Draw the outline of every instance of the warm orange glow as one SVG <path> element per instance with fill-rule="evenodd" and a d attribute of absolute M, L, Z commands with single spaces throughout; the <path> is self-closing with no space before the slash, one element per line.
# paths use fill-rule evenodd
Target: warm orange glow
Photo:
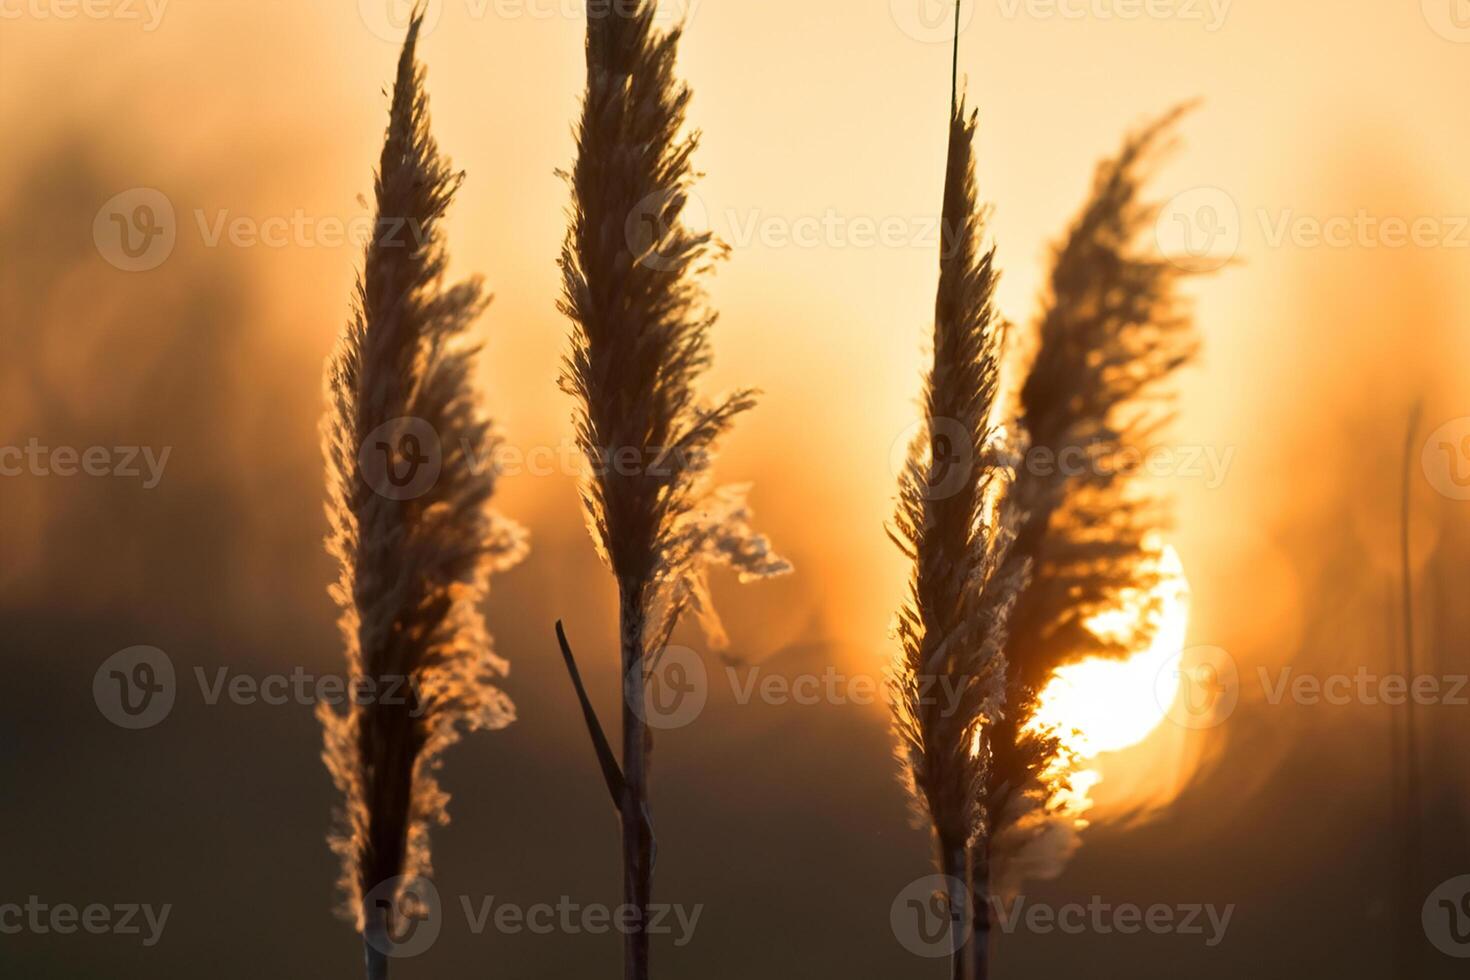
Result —
<path fill-rule="evenodd" d="M 1124 660 L 1093 658 L 1059 669 L 1042 695 L 1036 722 L 1039 727 L 1055 727 L 1062 735 L 1064 745 L 1078 763 L 1089 763 L 1104 753 L 1119 752 L 1144 742 L 1166 719 L 1170 704 L 1159 696 L 1158 677 L 1183 647 L 1189 616 L 1189 589 L 1180 558 L 1173 547 L 1164 548 L 1158 561 L 1162 578 L 1153 593 L 1162 606 L 1152 645 Z M 1100 635 L 1128 633 L 1146 604 L 1138 601 L 1134 606 L 1100 614 L 1088 624 Z M 1103 778 L 1098 769 L 1089 767 L 1073 774 L 1070 804 L 1080 813 L 1089 807 L 1088 792 Z"/>

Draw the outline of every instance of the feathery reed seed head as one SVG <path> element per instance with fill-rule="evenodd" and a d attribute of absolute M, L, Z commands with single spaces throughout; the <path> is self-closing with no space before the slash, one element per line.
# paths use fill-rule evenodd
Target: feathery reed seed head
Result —
<path fill-rule="evenodd" d="M 1025 576 L 1025 563 L 1005 564 L 1018 516 L 1009 502 L 1007 461 L 997 454 L 994 421 L 1002 327 L 992 302 L 998 277 L 992 248 L 982 251 L 985 212 L 978 206 L 973 153 L 976 117 L 966 113 L 962 98 L 952 108 L 943 211 L 943 239 L 933 335 L 933 364 L 925 384 L 925 428 L 913 445 L 901 482 L 899 509 L 890 535 L 914 564 L 909 598 L 896 620 L 901 655 L 895 670 L 894 723 L 904 778 L 918 817 L 928 820 L 944 848 L 966 847 L 982 829 L 987 755 L 982 746 L 986 729 L 1004 711 L 1006 619 Z"/>
<path fill-rule="evenodd" d="M 1012 672 L 1007 693 L 1010 709 L 995 732 L 990 788 L 996 873 L 1011 889 L 1025 875 L 1054 874 L 1074 847 L 1077 817 L 1064 802 L 1076 760 L 1069 758 L 1059 733 L 1033 724 L 1040 693 L 1058 667 L 1090 656 L 1124 656 L 1148 647 L 1158 609 L 1141 608 L 1136 631 L 1104 636 L 1087 625 L 1096 614 L 1151 594 L 1160 565 L 1155 539 L 1167 516 L 1161 502 L 1146 495 L 1126 468 L 1098 464 L 1077 475 L 1021 470 L 1012 491 L 1023 514 L 1012 561 L 1031 563 L 1031 578 L 1013 613 L 1007 651 Z M 1140 448 L 1169 419 L 1167 381 L 1198 349 L 1191 318 L 1175 289 L 1181 278 L 1192 273 L 1139 245 L 1157 210 L 1140 199 L 1146 168 L 1166 145 L 1165 139 L 1188 106 L 1183 106 L 1127 138 L 1119 155 L 1099 165 L 1091 197 L 1055 254 L 1048 295 L 1041 313 L 1035 357 L 1020 393 L 1021 419 L 1033 448 L 1057 454 L 1076 448 L 1112 455 Z"/>
<path fill-rule="evenodd" d="M 690 163 L 699 135 L 684 133 L 691 90 L 674 75 L 681 30 L 656 31 L 654 3 L 644 2 L 589 18 L 586 51 L 588 86 L 577 135 L 578 157 L 568 179 L 572 192 L 571 225 L 560 260 L 564 289 L 559 308 L 573 323 L 572 344 L 564 364 L 561 387 L 577 399 L 575 422 L 579 445 L 592 462 L 633 456 L 634 467 L 597 465 L 582 490 L 592 536 L 619 583 L 625 601 L 644 611 L 653 650 L 661 647 L 684 609 L 695 606 L 717 646 L 724 638 L 710 604 L 705 574 L 711 564 L 728 564 L 745 579 L 785 573 L 790 568 L 748 524 L 749 513 L 739 488 L 712 489 L 708 474 L 714 446 L 737 416 L 755 405 L 754 392 L 743 389 L 709 404 L 696 391 L 697 380 L 711 365 L 709 333 L 715 321 L 697 277 L 721 251 L 711 234 L 690 231 L 680 219 L 695 174 Z"/>
<path fill-rule="evenodd" d="M 351 320 L 328 367 L 329 412 L 322 429 L 329 474 L 329 550 L 339 563 L 339 578 L 331 593 L 338 604 L 350 679 L 376 696 L 355 698 L 345 715 L 322 705 L 326 763 L 345 800 L 333 846 L 343 860 L 344 913 L 363 926 L 362 896 L 392 879 L 429 871 L 428 827 L 446 821 L 446 797 L 433 776 L 441 753 L 465 729 L 504 727 L 515 717 L 511 701 L 493 684 L 508 668 L 493 652 L 480 609 L 491 571 L 513 564 L 526 550 L 521 530 L 488 511 L 494 475 L 472 466 L 467 447 L 493 447 L 493 430 L 480 411 L 472 378 L 477 350 L 463 336 L 487 304 L 478 280 L 445 287 L 446 252 L 439 222 L 462 179 L 441 156 L 430 130 L 424 74 L 414 55 L 422 17 L 420 10 L 412 20 L 397 69 L 387 133 L 376 177 L 377 234 L 366 250 Z M 392 472 L 420 465 L 417 446 L 404 440 L 413 425 L 438 435 L 440 474 L 423 492 L 409 495 L 378 492 L 363 472 L 362 458 L 380 451 Z"/>

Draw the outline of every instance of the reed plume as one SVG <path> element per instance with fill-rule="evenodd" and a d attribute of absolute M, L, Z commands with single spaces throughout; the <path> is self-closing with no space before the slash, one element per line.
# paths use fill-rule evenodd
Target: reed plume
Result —
<path fill-rule="evenodd" d="M 743 488 L 711 489 L 708 472 L 716 442 L 738 415 L 754 406 L 756 393 L 743 389 L 710 404 L 700 398 L 695 384 L 711 363 L 709 332 L 717 317 L 709 310 L 698 278 L 722 249 L 710 233 L 690 231 L 680 220 L 694 177 L 690 162 L 699 136 L 683 134 L 691 90 L 674 75 L 682 27 L 662 34 L 654 29 L 655 3 L 590 5 L 586 39 L 587 88 L 577 133 L 577 158 L 568 179 L 572 193 L 571 222 L 561 257 L 565 293 L 559 307 L 574 325 L 560 386 L 576 398 L 576 437 L 592 469 L 582 493 L 592 538 L 618 583 L 623 688 L 621 769 L 616 765 L 588 702 L 583 704 L 622 826 L 625 902 L 641 914 L 625 941 L 625 977 L 647 978 L 649 950 L 646 926 L 655 854 L 648 795 L 651 742 L 644 702 L 644 680 L 683 612 L 694 609 L 709 628 L 715 646 L 723 640 L 709 597 L 707 571 L 715 563 L 735 568 L 743 581 L 786 572 L 790 568 L 750 526 Z M 581 694 L 573 657 L 562 633 L 563 650 Z"/>
<path fill-rule="evenodd" d="M 985 832 L 987 770 L 986 733 L 1004 712 L 1007 617 L 1026 576 L 1026 560 L 1006 561 L 1019 518 L 1006 491 L 1010 473 L 997 448 L 1003 437 L 992 421 L 997 395 L 1003 326 L 992 303 L 998 277 L 993 246 L 983 250 L 984 212 L 978 207 L 973 148 L 977 119 L 958 97 L 952 102 L 942 222 L 943 242 L 933 333 L 933 363 L 925 382 L 925 427 L 913 445 L 901 480 L 899 509 L 890 535 L 913 564 L 909 596 L 896 621 L 901 654 L 894 676 L 894 723 L 902 774 L 918 819 L 932 828 L 938 863 L 950 889 L 954 978 L 981 976 L 988 953 L 982 941 L 969 942 L 970 852 Z"/>
<path fill-rule="evenodd" d="M 990 741 L 990 849 L 977 854 L 976 879 L 993 878 L 999 892 L 1013 892 L 1025 877 L 1052 877 L 1076 845 L 1077 815 L 1066 804 L 1071 759 L 1062 732 L 1037 724 L 1038 697 L 1058 667 L 1090 656 L 1125 656 L 1150 645 L 1160 609 L 1148 597 L 1159 576 L 1157 535 L 1168 518 L 1162 502 L 1145 494 L 1121 460 L 1144 448 L 1170 416 L 1168 379 L 1192 357 L 1197 347 L 1190 315 L 1175 290 L 1179 280 L 1193 271 L 1140 244 L 1158 209 L 1140 199 L 1147 168 L 1187 106 L 1178 108 L 1125 140 L 1121 153 L 1098 166 L 1091 197 L 1057 251 L 1038 326 L 1035 356 L 1020 392 L 1020 422 L 1029 437 L 1031 459 L 1061 459 L 1064 452 L 1085 453 L 1085 467 L 1022 466 L 1011 491 L 1023 515 L 1010 563 L 1030 563 L 1031 575 L 1009 622 L 1007 708 Z M 1141 605 L 1136 630 L 1106 635 L 1088 628 L 1093 615 L 1126 604 Z"/>
<path fill-rule="evenodd" d="M 376 177 L 376 233 L 365 252 L 351 320 L 329 364 L 329 413 L 322 426 L 329 478 L 329 552 L 339 560 L 339 579 L 331 591 L 338 605 L 353 698 L 345 715 L 323 704 L 318 713 L 325 730 L 325 762 L 345 799 L 332 845 L 343 861 L 344 912 L 363 934 L 369 977 L 385 977 L 397 910 L 406 883 L 430 871 L 428 827 L 447 822 L 446 797 L 434 777 L 442 753 L 465 730 L 501 728 L 514 720 L 513 705 L 493 683 L 508 668 L 493 652 L 480 609 L 490 573 L 519 559 L 525 550 L 520 530 L 489 513 L 494 475 L 473 465 L 472 451 L 493 448 L 493 429 L 480 413 L 472 378 L 477 352 L 463 336 L 487 304 L 478 280 L 445 287 L 446 250 L 439 222 L 463 178 L 442 158 L 431 134 L 423 71 L 414 54 L 424 12 L 414 13 L 398 65 L 389 123 Z M 425 487 L 412 482 L 422 466 L 439 466 L 438 478 Z"/>

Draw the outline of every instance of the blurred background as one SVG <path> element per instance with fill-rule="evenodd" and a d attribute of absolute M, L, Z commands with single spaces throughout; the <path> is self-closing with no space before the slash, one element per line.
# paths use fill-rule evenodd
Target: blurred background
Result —
<path fill-rule="evenodd" d="M 1186 934 L 1018 931 L 998 938 L 997 975 L 1154 978 L 1457 977 L 1470 950 L 1420 918 L 1430 893 L 1470 871 L 1470 689 L 1417 708 L 1417 767 L 1404 764 L 1403 710 L 1360 695 L 1336 705 L 1275 694 L 1281 678 L 1403 673 L 1400 516 L 1410 406 L 1424 406 L 1408 455 L 1416 674 L 1448 679 L 1468 674 L 1463 570 L 1470 559 L 1470 189 L 1469 16 L 1462 0 L 1375 4 L 987 0 L 966 6 L 960 65 L 980 114 L 980 175 L 1005 276 L 1000 301 L 1009 318 L 1030 322 L 1054 244 L 1124 134 L 1183 100 L 1204 98 L 1154 182 L 1163 231 L 1235 263 L 1192 284 L 1205 355 L 1183 378 L 1174 441 L 1221 465 L 1160 475 L 1179 515 L 1171 536 L 1191 588 L 1186 646 L 1223 651 L 1238 671 L 1233 712 L 1185 725 L 1143 696 L 1112 707 L 1140 727 L 1134 744 L 1100 756 L 1085 845 L 1059 878 L 1027 889 L 1033 902 L 1234 907 L 1222 942 Z M 0 171 L 0 447 L 148 447 L 162 472 L 138 477 L 21 472 L 0 476 L 0 902 L 172 905 L 161 942 L 125 935 L 0 934 L 0 972 L 15 977 L 350 977 L 359 974 L 359 939 L 332 915 L 337 866 L 324 841 L 335 801 L 310 704 L 210 703 L 196 677 L 340 673 L 318 442 L 323 362 L 347 316 L 407 4 L 383 0 L 8 0 L 0 6 L 0 111 L 11 134 Z M 912 428 L 933 304 L 953 7 L 930 0 L 687 0 L 663 6 L 689 23 L 681 60 L 703 136 L 696 214 L 733 247 L 709 288 L 720 319 L 710 390 L 754 384 L 767 394 L 726 443 L 720 477 L 752 484 L 757 521 L 799 569 L 797 575 L 747 587 L 715 582 L 736 652 L 767 676 L 881 679 L 907 570 L 885 535 L 899 456 Z M 532 558 L 495 581 L 488 614 L 521 720 L 452 749 L 443 776 L 455 822 L 435 835 L 436 882 L 451 912 L 432 950 L 394 966 L 394 976 L 558 978 L 616 971 L 614 935 L 472 933 L 459 901 L 618 903 L 617 828 L 550 631 L 564 617 L 605 718 L 615 706 L 614 593 L 584 530 L 570 458 L 570 400 L 555 389 L 568 326 L 554 309 L 572 138 L 582 82 L 582 5 L 574 0 L 442 0 L 431 5 L 423 53 L 439 144 L 469 175 L 446 224 L 454 275 L 484 274 L 497 299 L 481 323 L 488 403 L 524 466 L 501 481 L 496 506 L 531 528 Z M 741 701 L 712 655 L 709 705 L 693 724 L 660 737 L 654 757 L 660 900 L 704 908 L 691 943 L 656 947 L 663 977 L 942 977 L 947 965 L 910 952 L 889 924 L 894 898 L 927 868 L 928 840 L 908 824 L 881 703 Z M 128 732 L 99 712 L 92 679 L 110 655 L 141 644 L 164 650 L 178 674 L 177 702 L 161 724 Z M 1411 767 L 1422 799 L 1416 863 L 1402 808 Z"/>

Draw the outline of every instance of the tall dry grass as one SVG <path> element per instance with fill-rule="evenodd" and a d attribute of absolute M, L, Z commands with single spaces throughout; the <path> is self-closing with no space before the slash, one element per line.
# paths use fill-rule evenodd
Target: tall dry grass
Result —
<path fill-rule="evenodd" d="M 447 286 L 443 282 L 447 258 L 440 221 L 462 179 L 441 156 L 431 133 L 423 72 L 414 55 L 423 13 L 416 10 L 398 64 L 387 133 L 376 177 L 376 232 L 366 251 L 352 318 L 329 365 L 329 413 L 323 427 L 329 478 L 329 549 L 339 562 L 341 575 L 333 589 L 354 697 L 345 715 L 323 704 L 318 712 L 325 731 L 325 761 L 345 799 L 332 845 L 343 861 L 344 911 L 363 933 L 368 977 L 385 977 L 397 910 L 407 882 L 430 871 L 429 827 L 446 822 L 447 797 L 434 778 L 441 754 L 465 730 L 504 727 L 514 719 L 513 705 L 494 683 L 508 668 L 494 653 L 480 609 L 491 571 L 519 560 L 525 549 L 519 530 L 489 513 L 494 474 L 477 471 L 468 454 L 493 446 L 493 430 L 481 413 L 472 379 L 476 352 L 465 336 L 487 303 L 478 280 Z M 425 452 L 437 456 L 438 478 L 423 488 L 411 481 Z M 409 479 L 405 488 L 381 479 L 390 472 Z M 422 442 L 437 438 L 437 453 Z M 378 452 L 385 472 L 374 472 Z"/>
<path fill-rule="evenodd" d="M 1142 198 L 1143 184 L 1186 105 L 1127 137 L 1119 154 L 1098 166 L 1091 196 L 1057 251 L 1037 329 L 1035 354 L 1020 391 L 1019 420 L 1034 453 L 1085 452 L 1092 463 L 1071 476 L 1058 467 L 1021 467 L 1013 488 L 1017 507 L 1024 513 L 1011 561 L 1030 563 L 1031 577 L 1010 620 L 1008 709 L 988 740 L 992 757 L 987 790 L 991 808 L 990 844 L 976 877 L 992 878 L 1001 892 L 1013 892 L 1026 877 L 1053 877 L 1077 844 L 1077 816 L 1062 805 L 1072 764 L 1059 731 L 1035 724 L 1039 696 L 1057 667 L 1091 656 L 1126 656 L 1149 646 L 1161 611 L 1147 598 L 1159 575 L 1158 533 L 1168 526 L 1168 503 L 1146 492 L 1132 470 L 1115 464 L 1128 453 L 1146 448 L 1171 416 L 1169 378 L 1193 357 L 1197 346 L 1191 316 L 1176 287 L 1192 271 L 1158 254 L 1150 243 L 1157 207 Z M 1088 621 L 1098 613 L 1140 603 L 1135 629 L 1112 635 L 1092 630 Z"/>
<path fill-rule="evenodd" d="M 1010 475 L 996 455 L 999 433 L 994 423 L 1004 327 L 992 303 L 998 278 L 994 247 L 984 248 L 984 216 L 978 204 L 973 149 L 977 119 L 958 97 L 952 102 L 942 223 L 943 240 L 933 333 L 933 362 L 925 382 L 925 427 L 914 443 L 901 480 L 899 509 L 891 536 L 913 564 L 910 595 L 896 622 L 902 653 L 894 677 L 894 714 L 901 770 L 917 817 L 932 829 L 939 867 L 949 884 L 955 979 L 975 977 L 988 959 L 983 933 L 971 944 L 966 910 L 975 884 L 971 878 L 971 850 L 985 832 L 987 758 L 979 743 L 1005 710 L 1007 617 L 1027 575 L 1025 560 L 1007 561 L 1019 518 L 1006 491 Z"/>
<path fill-rule="evenodd" d="M 896 623 L 902 650 L 895 673 L 895 724 L 903 777 L 918 816 L 932 831 L 949 894 L 955 980 L 989 975 L 991 904 L 1030 877 L 1053 877 L 1076 846 L 1080 823 L 1069 781 L 1076 764 L 1067 733 L 1038 721 L 1039 697 L 1059 666 L 1091 656 L 1126 656 L 1148 647 L 1162 612 L 1149 597 L 1160 575 L 1159 535 L 1168 513 L 1117 460 L 1144 447 L 1168 419 L 1169 379 L 1196 351 L 1191 320 L 1174 287 L 1189 272 L 1143 243 L 1158 210 L 1140 198 L 1145 173 L 1186 106 L 1128 137 L 1119 155 L 1099 165 L 1091 197 L 1058 249 L 1016 406 L 997 405 L 1002 371 L 1021 363 L 1002 349 L 1003 321 L 994 306 L 995 252 L 981 249 L 985 221 L 976 199 L 973 152 L 975 121 L 958 97 L 959 7 L 957 3 L 955 64 L 932 367 L 926 380 L 925 423 L 900 482 L 900 504 L 893 537 L 914 565 L 910 596 Z M 1091 627 L 1095 616 L 1132 605 L 1138 613 L 1133 631 L 1104 633 Z M 1092 466 L 1012 466 L 1016 449 L 1057 459 L 1080 450 Z"/>
<path fill-rule="evenodd" d="M 603 751 L 599 755 L 622 822 L 625 902 L 641 913 L 626 939 L 625 976 L 631 980 L 648 976 L 647 910 L 651 902 L 655 850 L 649 796 L 649 759 L 652 742 L 644 699 L 644 681 L 685 610 L 698 613 L 715 646 L 724 640 L 710 600 L 707 575 L 710 565 L 728 564 L 745 580 L 783 573 L 790 569 L 751 528 L 743 488 L 712 489 L 708 475 L 715 445 L 739 414 L 754 406 L 754 393 L 745 389 L 709 403 L 698 395 L 697 381 L 711 363 L 709 334 L 716 315 L 708 309 L 698 277 L 721 250 L 710 234 L 692 232 L 679 220 L 694 177 L 690 162 L 699 136 L 684 132 L 691 91 L 675 74 L 680 28 L 662 34 L 654 28 L 655 3 L 638 3 L 589 6 L 586 41 L 587 87 L 576 137 L 578 154 L 568 178 L 572 193 L 571 223 L 561 258 L 565 289 L 560 309 L 572 322 L 572 339 L 561 384 L 576 400 L 576 436 L 591 468 L 582 492 L 592 538 L 616 579 L 619 595 L 619 647 L 623 684 L 621 769 Z M 607 745 L 593 712 L 587 711 L 595 741 Z"/>

